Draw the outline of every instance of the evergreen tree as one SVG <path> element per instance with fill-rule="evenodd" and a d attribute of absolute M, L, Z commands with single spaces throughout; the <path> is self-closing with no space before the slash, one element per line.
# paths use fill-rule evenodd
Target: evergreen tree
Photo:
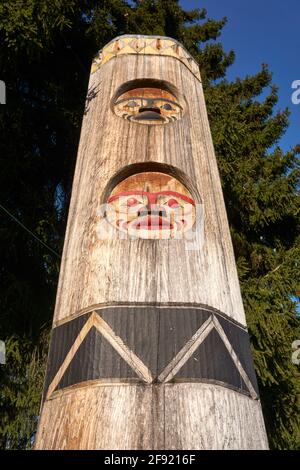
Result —
<path fill-rule="evenodd" d="M 299 270 L 300 248 L 299 225 L 299 161 L 297 157 L 297 148 L 284 154 L 277 145 L 288 124 L 288 111 L 273 113 L 277 98 L 276 88 L 270 86 L 272 77 L 265 66 L 257 75 L 231 83 L 224 81 L 207 89 L 206 95 L 215 148 L 218 160 L 227 210 L 239 273 L 254 359 L 271 447 L 282 448 L 299 448 L 299 374 L 291 359 L 291 344 L 299 335 L 299 320 L 293 295 L 299 294 Z M 263 101 L 258 98 L 267 87 L 271 88 L 269 94 Z"/>
<path fill-rule="evenodd" d="M 266 422 L 271 446 L 278 449 L 299 448 L 299 374 L 296 366 L 291 363 L 291 343 L 300 337 L 300 327 L 294 299 L 299 295 L 299 161 L 297 156 L 300 147 L 284 153 L 277 145 L 288 124 L 288 111 L 273 113 L 278 96 L 266 65 L 254 76 L 232 82 L 225 81 L 226 68 L 234 61 L 234 52 L 225 53 L 218 39 L 227 19 L 216 21 L 208 18 L 205 10 L 184 11 L 177 0 L 76 0 L 50 2 L 46 0 L 3 0 L 0 5 L 0 79 L 5 80 L 7 88 L 7 104 L 0 107 L 0 158 L 1 162 L 0 207 L 1 302 L 0 339 L 5 340 L 7 348 L 7 365 L 0 365 L 0 448 L 27 448 L 31 446 L 36 426 L 46 359 L 47 343 L 46 339 L 52 319 L 60 259 L 26 232 L 4 211 L 3 207 L 20 220 L 56 252 L 61 253 L 91 59 L 97 51 L 117 35 L 134 33 L 171 36 L 182 42 L 200 65 L 212 131 L 239 273 Z"/>

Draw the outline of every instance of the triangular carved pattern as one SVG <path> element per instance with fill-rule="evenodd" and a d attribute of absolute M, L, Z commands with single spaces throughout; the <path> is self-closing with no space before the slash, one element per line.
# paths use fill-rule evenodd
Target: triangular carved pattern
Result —
<path fill-rule="evenodd" d="M 183 62 L 196 77 L 201 80 L 199 68 L 197 64 L 191 56 L 177 43 L 169 39 L 159 38 L 135 37 L 137 38 L 126 37 L 121 39 L 117 39 L 103 48 L 93 62 L 91 72 L 92 73 L 96 72 L 99 67 L 118 55 L 133 54 L 140 54 L 159 55 L 173 57 Z"/>
<path fill-rule="evenodd" d="M 212 314 L 207 319 L 160 373 L 156 378 L 151 371 L 143 362 L 124 342 L 113 330 L 108 323 L 95 312 L 93 312 L 80 331 L 73 344 L 50 384 L 47 393 L 47 400 L 52 395 L 72 361 L 80 346 L 92 328 L 95 327 L 97 330 L 131 368 L 143 383 L 151 384 L 155 381 L 162 383 L 168 383 L 175 378 L 177 374 L 213 330 L 217 332 L 230 356 L 244 383 L 248 389 L 250 395 L 253 399 L 257 399 L 257 394 L 251 382 L 218 319 Z"/>

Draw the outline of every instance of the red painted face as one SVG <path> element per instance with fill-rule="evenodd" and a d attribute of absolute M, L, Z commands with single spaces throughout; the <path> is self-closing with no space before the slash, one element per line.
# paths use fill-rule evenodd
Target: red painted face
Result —
<path fill-rule="evenodd" d="M 155 172 L 148 172 L 135 175 L 128 178 L 115 187 L 108 200 L 107 218 L 110 223 L 120 230 L 136 237 L 153 239 L 172 238 L 179 232 L 183 232 L 193 227 L 195 219 L 195 203 L 187 189 L 176 179 L 168 175 Z"/>

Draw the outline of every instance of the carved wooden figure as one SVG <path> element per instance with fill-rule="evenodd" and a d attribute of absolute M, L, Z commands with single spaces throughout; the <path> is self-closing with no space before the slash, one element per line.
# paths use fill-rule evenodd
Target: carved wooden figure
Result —
<path fill-rule="evenodd" d="M 35 445 L 37 449 L 264 449 L 268 447 L 228 224 L 211 136 L 198 66 L 181 45 L 171 38 L 143 36 L 121 36 L 105 46 L 93 63 L 92 67 L 75 174 L 57 296 L 43 401 Z"/>

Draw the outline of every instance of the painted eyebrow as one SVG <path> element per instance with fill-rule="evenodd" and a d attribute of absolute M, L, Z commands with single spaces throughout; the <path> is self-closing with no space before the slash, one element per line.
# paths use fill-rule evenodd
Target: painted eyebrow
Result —
<path fill-rule="evenodd" d="M 128 98 L 124 98 L 115 102 L 115 106 L 124 102 L 138 100 L 142 100 L 161 101 L 169 103 L 179 107 L 179 108 L 183 109 L 181 105 L 178 102 L 164 98 L 148 98 L 135 96 L 135 97 Z"/>
<path fill-rule="evenodd" d="M 176 197 L 181 199 L 195 206 L 195 201 L 187 196 L 183 195 L 180 193 L 173 191 L 163 191 L 152 193 L 147 192 L 139 190 L 134 190 L 136 191 L 127 191 L 120 193 L 117 194 L 113 196 L 109 197 L 108 202 L 109 203 L 114 201 L 119 198 L 127 196 L 140 195 L 144 196 L 155 195 L 155 196 L 162 195 L 167 195 Z"/>
<path fill-rule="evenodd" d="M 141 195 L 148 196 L 149 193 L 148 193 L 144 191 L 138 190 L 134 190 L 136 191 L 127 191 L 119 193 L 115 195 L 109 197 L 108 199 L 108 203 L 113 201 L 122 197 L 136 195 Z"/>

